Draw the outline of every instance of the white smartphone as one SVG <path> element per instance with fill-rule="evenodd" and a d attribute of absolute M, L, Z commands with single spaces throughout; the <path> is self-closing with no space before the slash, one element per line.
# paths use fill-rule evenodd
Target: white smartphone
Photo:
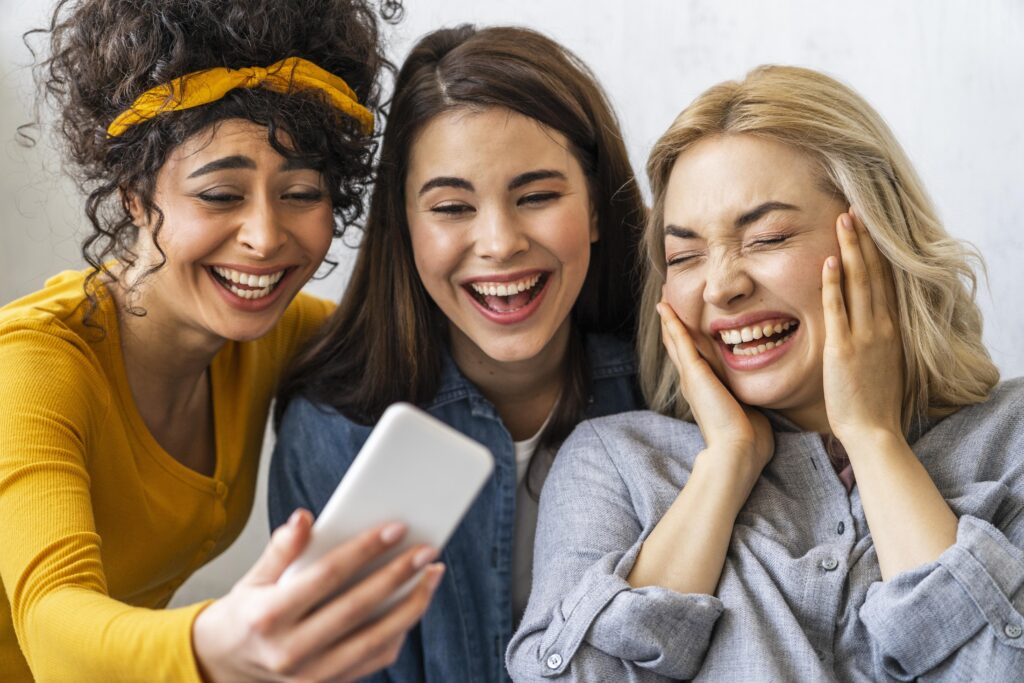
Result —
<path fill-rule="evenodd" d="M 311 539 L 304 551 L 286 570 L 279 581 L 289 582 L 297 572 L 313 563 L 333 548 L 375 525 L 396 521 L 407 525 L 407 533 L 396 546 L 366 566 L 339 590 L 344 590 L 414 545 L 427 544 L 440 550 L 446 543 L 493 470 L 493 456 L 487 448 L 418 408 L 406 403 L 397 403 L 387 408 L 313 525 Z M 371 618 L 377 617 L 409 592 L 420 578 L 418 573 L 376 609 Z"/>

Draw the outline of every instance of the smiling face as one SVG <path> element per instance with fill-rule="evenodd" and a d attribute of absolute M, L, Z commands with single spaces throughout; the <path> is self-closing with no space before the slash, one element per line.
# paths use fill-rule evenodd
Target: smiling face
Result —
<path fill-rule="evenodd" d="M 449 319 L 455 360 L 473 356 L 503 363 L 531 360 L 563 351 L 568 335 L 569 314 L 584 283 L 590 259 L 590 244 L 597 239 L 596 218 L 591 209 L 586 179 L 564 136 L 534 120 L 501 108 L 455 110 L 435 117 L 420 132 L 413 145 L 405 185 L 406 210 L 417 271 L 429 295 Z"/>
<path fill-rule="evenodd" d="M 148 310 L 150 316 L 184 334 L 194 333 L 209 339 L 249 340 L 262 336 L 277 322 L 287 305 L 320 264 L 331 244 L 333 220 L 331 202 L 319 172 L 300 162 L 286 160 L 268 144 L 266 128 L 246 120 L 232 119 L 221 122 L 211 131 L 197 134 L 174 150 L 158 173 L 153 201 L 165 217 L 157 239 L 166 256 L 166 265 L 140 282 L 138 303 Z M 142 263 L 160 263 L 149 236 L 156 217 L 148 219 L 133 211 L 141 232 L 139 243 Z"/>
<path fill-rule="evenodd" d="M 844 201 L 825 190 L 814 162 L 797 150 L 780 143 L 742 134 L 705 138 L 679 156 L 670 175 L 665 196 L 665 249 L 667 269 L 664 297 L 694 337 L 701 352 L 737 398 L 745 404 L 777 410 L 804 428 L 814 429 L 824 418 L 822 362 L 825 334 L 821 297 L 821 272 L 826 257 L 840 254 L 835 231 L 836 218 L 847 209 Z"/>

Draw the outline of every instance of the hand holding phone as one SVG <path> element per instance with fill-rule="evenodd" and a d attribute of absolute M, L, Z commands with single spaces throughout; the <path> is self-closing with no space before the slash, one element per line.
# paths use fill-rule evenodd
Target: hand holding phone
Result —
<path fill-rule="evenodd" d="M 281 577 L 280 582 L 287 583 L 299 572 L 338 545 L 347 541 L 369 528 L 392 522 L 401 522 L 408 530 L 402 541 L 365 567 L 342 586 L 343 590 L 409 548 L 424 544 L 440 550 L 446 543 L 493 470 L 493 457 L 487 448 L 410 404 L 396 403 L 386 410 L 314 524 L 309 544 Z M 377 609 L 371 617 L 381 614 L 416 585 L 418 575 L 408 581 Z"/>

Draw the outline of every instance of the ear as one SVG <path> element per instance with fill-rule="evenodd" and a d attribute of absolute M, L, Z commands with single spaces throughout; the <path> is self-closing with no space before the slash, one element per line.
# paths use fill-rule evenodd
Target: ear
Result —
<path fill-rule="evenodd" d="M 123 208 L 130 216 L 134 225 L 140 228 L 145 227 L 149 221 L 148 213 L 145 211 L 141 201 L 135 193 L 121 187 L 120 193 Z"/>

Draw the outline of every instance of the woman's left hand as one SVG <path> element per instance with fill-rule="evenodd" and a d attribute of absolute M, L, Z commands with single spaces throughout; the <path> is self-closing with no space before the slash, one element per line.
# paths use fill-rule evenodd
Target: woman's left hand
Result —
<path fill-rule="evenodd" d="M 837 218 L 837 232 L 842 264 L 834 257 L 829 257 L 823 266 L 822 293 L 826 336 L 823 356 L 824 394 L 828 419 L 833 433 L 848 450 L 859 437 L 881 433 L 902 436 L 901 416 L 904 380 L 903 355 L 895 314 L 895 292 L 878 249 L 852 207 Z"/>

